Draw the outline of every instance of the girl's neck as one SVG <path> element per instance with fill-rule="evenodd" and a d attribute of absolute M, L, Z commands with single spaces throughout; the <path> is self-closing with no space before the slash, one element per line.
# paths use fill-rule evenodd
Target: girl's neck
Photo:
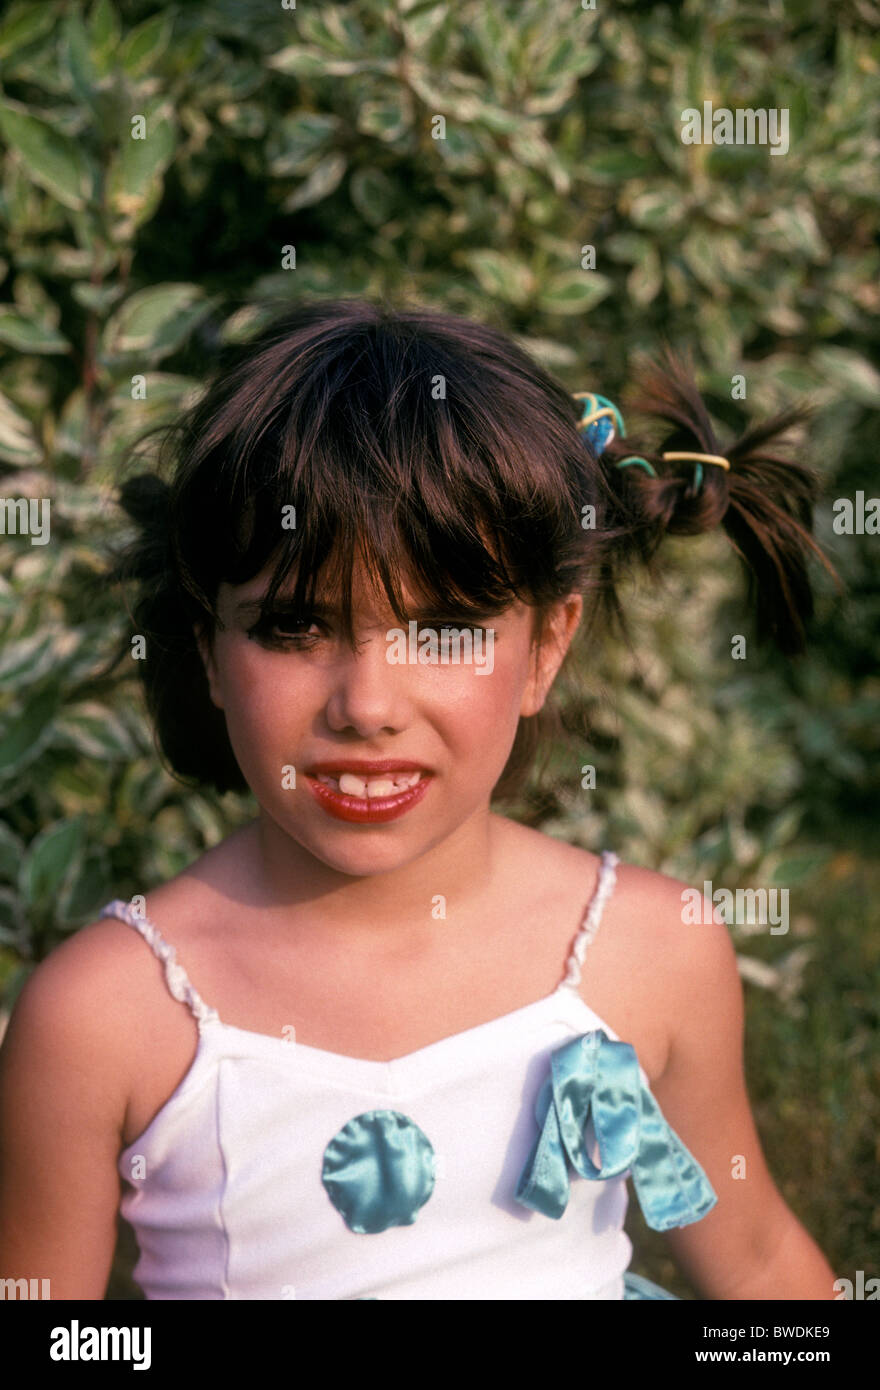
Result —
<path fill-rule="evenodd" d="M 296 913 L 300 906 L 320 909 L 320 930 L 325 940 L 335 936 L 339 943 L 391 951 L 411 945 L 414 931 L 433 925 L 442 927 L 444 938 L 455 937 L 481 915 L 501 868 L 501 858 L 508 821 L 484 808 L 472 816 L 449 836 L 416 858 L 384 872 L 353 874 L 342 872 L 315 857 L 263 813 L 243 831 L 242 847 L 253 875 L 254 894 L 271 914 Z"/>

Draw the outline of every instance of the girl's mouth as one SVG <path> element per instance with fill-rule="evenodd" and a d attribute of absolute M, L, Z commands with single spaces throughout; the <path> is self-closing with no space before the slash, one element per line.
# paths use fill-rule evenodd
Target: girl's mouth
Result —
<path fill-rule="evenodd" d="M 338 778 L 322 773 L 316 775 L 306 774 L 306 781 L 323 810 L 335 818 L 354 823 L 381 823 L 395 819 L 404 814 L 422 800 L 427 791 L 431 775 L 425 772 L 402 772 L 358 777 L 346 772 Z"/>

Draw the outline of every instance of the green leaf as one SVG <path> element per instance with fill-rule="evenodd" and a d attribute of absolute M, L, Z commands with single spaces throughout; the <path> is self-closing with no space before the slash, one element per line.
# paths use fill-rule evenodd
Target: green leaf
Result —
<path fill-rule="evenodd" d="M 543 83 L 576 71 L 586 72 L 592 70 L 601 55 L 601 51 L 596 47 L 585 49 L 582 43 L 575 40 L 571 34 L 566 33 L 555 38 L 545 50 L 536 64 L 536 77 Z"/>
<path fill-rule="evenodd" d="M 115 56 L 119 43 L 121 32 L 120 20 L 111 0 L 95 0 L 89 19 L 89 42 L 96 60 L 102 68 L 111 55 Z"/>
<path fill-rule="evenodd" d="M 429 0 L 428 4 L 419 5 L 401 21 L 401 31 L 406 47 L 418 54 L 444 24 L 453 22 L 453 17 L 447 4 L 440 0 Z"/>
<path fill-rule="evenodd" d="M 78 815 L 48 827 L 37 835 L 29 847 L 19 873 L 19 890 L 27 908 L 47 905 L 56 895 L 66 876 L 71 873 L 84 845 L 86 832 L 86 819 L 84 815 Z"/>
<path fill-rule="evenodd" d="M 523 126 L 520 131 L 510 136 L 510 151 L 514 158 L 529 167 L 549 176 L 557 194 L 564 196 L 570 191 L 571 180 L 568 172 L 560 161 L 552 145 L 532 126 Z"/>
<path fill-rule="evenodd" d="M 12 883 L 16 881 L 20 865 L 24 856 L 25 847 L 23 842 L 4 822 L 0 820 L 0 877 L 3 881 Z"/>
<path fill-rule="evenodd" d="M 533 272 L 528 266 L 509 256 L 486 247 L 465 253 L 463 259 L 469 265 L 483 289 L 492 296 L 513 304 L 525 303 L 537 288 L 537 282 Z"/>
<path fill-rule="evenodd" d="M 270 56 L 265 60 L 267 66 L 287 75 L 300 76 L 321 76 L 324 72 L 325 59 L 313 50 L 300 45 L 291 45 Z"/>
<path fill-rule="evenodd" d="M 437 150 L 439 158 L 454 171 L 459 178 L 467 174 L 480 174 L 486 171 L 488 162 L 484 149 L 484 141 L 480 131 L 462 126 L 449 125 L 445 139 L 437 141 Z M 519 171 L 525 183 L 526 177 L 523 171 Z M 516 170 L 512 161 L 507 162 Z"/>
<path fill-rule="evenodd" d="M 152 198 L 158 192 L 162 177 L 174 154 L 177 141 L 177 135 L 171 108 L 167 106 L 146 116 L 146 136 L 142 139 L 134 139 L 130 131 L 122 137 L 119 148 L 111 160 L 107 177 L 107 200 L 115 213 L 138 223 L 148 208 Z"/>
<path fill-rule="evenodd" d="M 98 910 L 113 896 L 110 872 L 110 859 L 104 846 L 99 845 L 88 850 L 60 893 L 58 899 L 58 917 L 65 923 L 70 924 L 95 916 Z"/>
<path fill-rule="evenodd" d="M 227 131 L 238 137 L 250 140 L 259 139 L 264 134 L 266 127 L 266 114 L 258 104 L 251 102 L 226 102 L 218 108 L 217 115 Z"/>
<path fill-rule="evenodd" d="M 612 260 L 627 263 L 637 263 L 642 261 L 653 245 L 647 238 L 637 233 L 628 231 L 622 231 L 604 239 L 603 244 L 606 253 Z"/>
<path fill-rule="evenodd" d="M 360 104 L 357 115 L 357 125 L 359 130 L 389 144 L 402 136 L 412 123 L 412 114 L 410 102 L 402 99 L 394 101 L 366 101 Z"/>
<path fill-rule="evenodd" d="M 700 283 L 714 295 L 726 296 L 727 290 L 719 260 L 715 234 L 705 229 L 698 228 L 689 233 L 681 244 L 681 253 L 688 267 Z"/>
<path fill-rule="evenodd" d="M 555 340 L 530 336 L 514 335 L 516 341 L 525 351 L 529 353 L 550 370 L 555 370 L 561 367 L 571 367 L 576 365 L 578 359 L 577 354 L 571 346 L 556 342 Z"/>
<path fill-rule="evenodd" d="M 6 59 L 36 40 L 51 29 L 57 17 L 53 7 L 37 0 L 37 3 L 21 4 L 12 7 L 0 25 L 0 59 Z"/>
<path fill-rule="evenodd" d="M 12 286 L 13 297 L 16 308 L 27 318 L 57 328 L 61 317 L 61 310 L 59 304 L 46 290 L 40 281 L 34 275 L 23 273 L 16 276 Z"/>
<path fill-rule="evenodd" d="M 42 458 L 42 450 L 31 423 L 4 394 L 0 391 L 0 458 L 6 462 L 22 466 L 38 463 Z"/>
<path fill-rule="evenodd" d="M 876 408 L 880 407 L 880 372 L 858 353 L 850 349 L 834 345 L 815 349 L 809 359 L 821 378 L 828 380 L 840 394 L 868 406 Z"/>
<path fill-rule="evenodd" d="M 116 263 L 116 257 L 111 249 L 105 246 L 92 246 L 76 247 L 58 242 L 52 242 L 46 249 L 45 272 L 52 276 L 79 278 L 86 278 L 94 275 L 103 276 L 109 274 Z"/>
<path fill-rule="evenodd" d="M 35 323 L 13 310 L 2 307 L 0 311 L 0 341 L 25 353 L 48 354 L 67 353 L 70 349 L 70 344 L 56 329 L 45 324 Z"/>
<path fill-rule="evenodd" d="M 138 354 L 152 359 L 169 354 L 181 344 L 191 330 L 210 310 L 211 304 L 203 299 L 199 286 L 182 283 L 164 283 L 138 291 L 123 303 L 106 324 L 102 340 L 102 352 L 111 357 Z"/>
<path fill-rule="evenodd" d="M 688 215 L 688 205 L 681 189 L 667 188 L 648 191 L 633 198 L 629 206 L 630 217 L 636 226 L 654 231 L 663 230 L 678 224 Z"/>
<path fill-rule="evenodd" d="M 17 893 L 7 888 L 0 888 L 0 946 L 10 946 L 20 952 L 27 949 L 27 929 L 20 899 Z M 15 867 L 17 876 L 18 862 Z"/>
<path fill-rule="evenodd" d="M 778 207 L 766 218 L 757 224 L 756 230 L 761 239 L 785 252 L 805 256 L 808 260 L 822 263 L 830 260 L 830 253 L 823 238 L 813 211 L 806 205 L 792 207 Z"/>
<path fill-rule="evenodd" d="M 796 395 L 808 395 L 817 391 L 819 384 L 818 373 L 812 365 L 784 354 L 778 354 L 768 358 L 761 359 L 760 373 L 763 380 L 768 381 L 787 394 Z"/>
<path fill-rule="evenodd" d="M 54 685 L 28 701 L 24 709 L 8 718 L 0 731 L 0 777 L 7 777 L 20 771 L 40 755 L 51 734 L 51 723 L 58 708 L 59 698 L 58 688 Z"/>
<path fill-rule="evenodd" d="M 297 189 L 284 202 L 282 206 L 284 212 L 288 212 L 320 202 L 337 188 L 345 172 L 347 162 L 344 156 L 338 153 L 334 153 L 321 160 Z"/>
<path fill-rule="evenodd" d="M 62 31 L 63 41 L 61 50 L 66 59 L 75 92 L 82 102 L 92 105 L 97 89 L 100 75 L 94 60 L 86 27 L 79 14 L 73 12 L 64 21 Z"/>
<path fill-rule="evenodd" d="M 78 387 L 69 396 L 62 407 L 57 422 L 53 442 L 53 452 L 57 455 L 69 455 L 75 458 L 82 458 L 86 425 L 86 402 L 84 390 Z"/>
<path fill-rule="evenodd" d="M 83 702 L 77 705 L 66 707 L 57 720 L 53 741 L 57 746 L 71 747 L 84 757 L 106 761 L 129 759 L 137 756 L 138 750 L 129 731 L 116 713 L 108 707 L 95 702 Z"/>
<path fill-rule="evenodd" d="M 804 852 L 792 855 L 778 862 L 772 874 L 772 883 L 783 887 L 804 882 L 809 879 L 827 864 L 833 853 L 830 849 L 819 849 L 812 852 Z"/>
<path fill-rule="evenodd" d="M 5 686 L 18 690 L 44 677 L 63 659 L 64 649 L 69 649 L 69 633 L 65 630 L 63 634 L 37 632 L 14 642 L 5 642 L 0 653 L 0 686 Z"/>
<path fill-rule="evenodd" d="M 265 59 L 266 65 L 285 74 L 300 77 L 318 77 L 351 76 L 358 72 L 382 70 L 390 66 L 387 60 L 367 59 L 360 60 L 331 58 L 317 50 L 299 45 L 292 45 Z"/>
<path fill-rule="evenodd" d="M 358 169 L 353 173 L 349 182 L 349 189 L 352 201 L 366 222 L 372 226 L 381 227 L 390 220 L 397 195 L 397 190 L 392 180 L 380 170 L 373 168 Z"/>
<path fill-rule="evenodd" d="M 776 848 L 790 842 L 796 837 L 805 814 L 806 808 L 804 804 L 796 803 L 786 807 L 770 821 L 764 832 L 764 840 L 767 848 Z"/>
<path fill-rule="evenodd" d="M 304 7 L 298 18 L 298 29 L 303 38 L 319 50 L 345 57 L 354 52 L 362 52 L 365 42 L 365 35 L 359 24 L 340 7 L 323 3 L 318 9 Z"/>
<path fill-rule="evenodd" d="M 330 142 L 341 129 L 341 122 L 338 116 L 322 113 L 307 112 L 285 118 L 272 132 L 267 147 L 269 172 L 278 177 L 285 177 L 292 174 L 307 173 L 311 162 Z"/>
<path fill-rule="evenodd" d="M 105 285 L 95 285 L 89 282 L 80 282 L 71 285 L 71 293 L 74 300 L 89 311 L 103 318 L 124 292 L 124 288 L 117 283 Z"/>
<path fill-rule="evenodd" d="M 717 302 L 707 294 L 698 305 L 696 311 L 696 321 L 702 336 L 706 358 L 721 372 L 730 371 L 730 363 L 738 361 L 742 354 L 742 337 L 737 318 L 727 303 Z M 753 316 L 748 315 L 749 326 Z"/>
<path fill-rule="evenodd" d="M 128 77 L 135 78 L 142 76 L 163 54 L 169 43 L 173 26 L 172 16 L 167 12 L 162 12 L 149 18 L 133 29 L 124 39 L 119 52 L 119 62 Z"/>
<path fill-rule="evenodd" d="M 538 307 L 546 312 L 565 314 L 587 313 L 613 291 L 613 283 L 610 278 L 595 271 L 580 271 L 574 270 L 561 273 L 551 279 L 537 301 Z"/>
<path fill-rule="evenodd" d="M 130 414 L 145 412 L 149 413 L 151 407 L 171 408 L 176 411 L 185 408 L 184 398 L 190 393 L 197 393 L 205 384 L 198 379 L 178 374 L 153 371 L 146 375 L 146 396 L 142 399 L 132 399 L 131 384 L 127 381 L 117 386 L 109 400 L 113 409 Z M 142 419 L 136 429 L 142 428 L 144 423 Z"/>
<path fill-rule="evenodd" d="M 132 763 L 125 771 L 118 789 L 118 806 L 121 820 L 131 822 L 143 817 L 152 819 L 172 794 L 173 784 L 164 768 L 141 761 Z"/>
<path fill-rule="evenodd" d="M 27 111 L 20 104 L 3 101 L 0 105 L 0 132 L 19 159 L 30 177 L 66 207 L 78 210 L 83 209 L 92 196 L 93 182 L 89 164 L 77 143 Z"/>
<path fill-rule="evenodd" d="M 581 160 L 578 165 L 578 173 L 589 181 L 605 183 L 616 183 L 643 175 L 649 175 L 656 170 L 652 161 L 631 151 L 622 149 L 598 153 Z"/>
<path fill-rule="evenodd" d="M 220 340 L 224 345 L 242 343 L 246 342 L 265 327 L 274 315 L 274 311 L 271 306 L 246 304 L 232 314 L 223 325 L 220 331 Z"/>
<path fill-rule="evenodd" d="M 640 307 L 644 307 L 653 301 L 662 288 L 663 282 L 663 272 L 661 260 L 654 246 L 649 246 L 640 257 L 639 262 L 627 276 L 627 290 L 633 302 Z"/>

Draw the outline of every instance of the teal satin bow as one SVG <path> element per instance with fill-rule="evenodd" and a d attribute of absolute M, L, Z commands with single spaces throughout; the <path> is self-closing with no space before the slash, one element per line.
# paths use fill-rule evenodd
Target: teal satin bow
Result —
<path fill-rule="evenodd" d="M 717 1197 L 702 1169 L 666 1121 L 650 1091 L 642 1081 L 635 1052 L 630 1044 L 610 1040 L 601 1028 L 573 1040 L 551 1053 L 551 1071 L 536 1099 L 535 1114 L 541 1131 L 520 1176 L 515 1195 L 516 1202 L 557 1220 L 565 1210 L 571 1193 L 567 1159 L 582 1178 L 603 1181 L 630 1171 L 645 1219 L 650 1228 L 661 1231 L 697 1222 L 717 1203 Z M 585 1130 L 591 1112 L 601 1166 L 597 1169 L 587 1152 Z"/>

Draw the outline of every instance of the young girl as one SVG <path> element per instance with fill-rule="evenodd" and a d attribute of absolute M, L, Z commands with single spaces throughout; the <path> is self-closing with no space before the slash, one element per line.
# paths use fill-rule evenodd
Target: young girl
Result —
<path fill-rule="evenodd" d="M 151 475 L 126 482 L 121 501 L 140 531 L 115 573 L 141 583 L 133 631 L 147 638 L 141 669 L 162 752 L 175 773 L 199 785 L 253 791 L 259 814 L 171 881 L 114 901 L 41 964 L 21 992 L 2 1048 L 0 1275 L 50 1277 L 52 1298 L 103 1298 L 120 1205 L 140 1244 L 135 1277 L 148 1299 L 660 1299 L 674 1296 L 629 1272 L 628 1176 L 645 1215 L 705 1299 L 833 1299 L 833 1270 L 781 1198 L 765 1165 L 743 1082 L 741 986 L 726 925 L 683 923 L 683 882 L 563 843 L 497 814 L 491 802 L 514 794 L 535 755 L 551 685 L 581 620 L 592 643 L 624 623 L 615 586 L 629 559 L 649 564 L 664 533 L 697 534 L 721 523 L 760 585 L 759 632 L 795 653 L 812 605 L 806 571 L 815 478 L 767 447 L 801 412 L 790 412 L 723 450 L 687 369 L 671 353 L 647 374 L 637 408 L 666 422 L 660 446 L 626 440 L 619 410 L 600 396 L 568 393 L 501 332 L 454 316 L 342 300 L 296 307 L 236 355 L 172 436 L 178 464 L 170 486 Z"/>

